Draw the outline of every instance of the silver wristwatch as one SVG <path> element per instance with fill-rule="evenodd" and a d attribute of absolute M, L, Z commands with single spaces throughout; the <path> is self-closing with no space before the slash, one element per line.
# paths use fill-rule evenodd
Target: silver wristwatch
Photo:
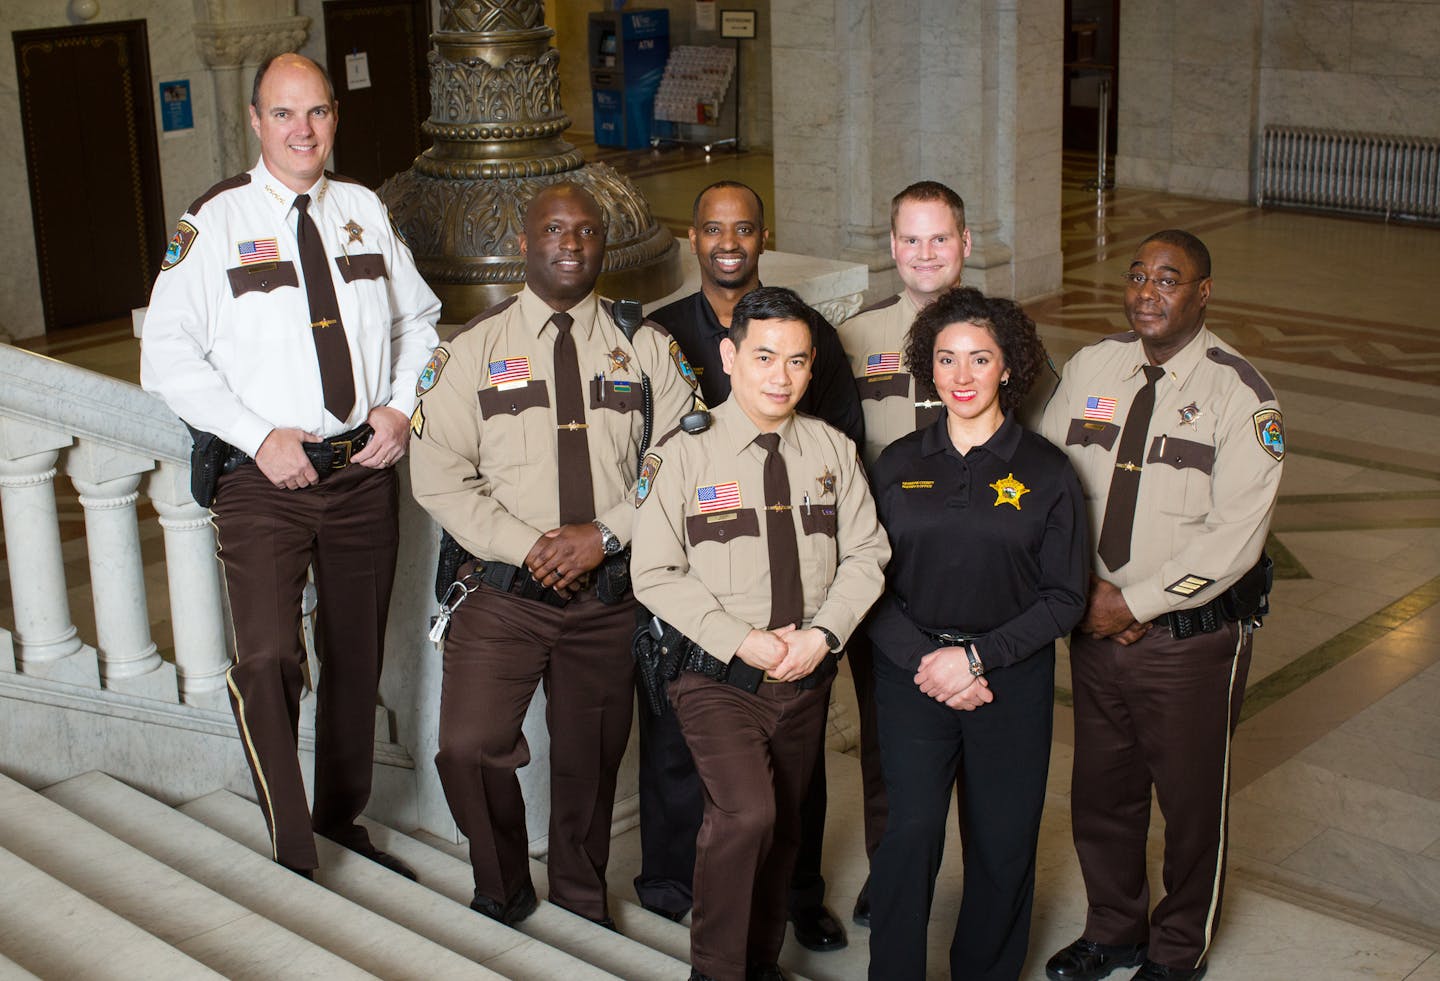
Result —
<path fill-rule="evenodd" d="M 602 549 L 605 556 L 612 556 L 618 554 L 622 549 L 622 544 L 616 535 L 604 524 L 597 519 L 592 522 L 602 535 Z"/>

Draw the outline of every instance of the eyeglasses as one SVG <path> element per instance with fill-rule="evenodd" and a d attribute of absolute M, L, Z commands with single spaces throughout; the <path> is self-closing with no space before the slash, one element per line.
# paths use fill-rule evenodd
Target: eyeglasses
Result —
<path fill-rule="evenodd" d="M 1152 283 L 1158 291 L 1164 294 L 1173 294 L 1182 286 L 1194 284 L 1202 281 L 1209 277 L 1201 277 L 1187 281 L 1180 281 L 1170 277 L 1150 277 L 1142 272 L 1126 272 L 1121 275 L 1129 289 L 1142 290 L 1147 283 Z"/>

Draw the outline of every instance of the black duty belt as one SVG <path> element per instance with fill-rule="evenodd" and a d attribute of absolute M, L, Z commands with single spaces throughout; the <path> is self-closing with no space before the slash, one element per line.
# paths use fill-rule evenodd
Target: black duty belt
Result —
<path fill-rule="evenodd" d="M 302 442 L 301 446 L 320 480 L 349 466 L 353 457 L 361 452 L 375 434 L 372 427 L 366 423 L 344 433 L 316 442 Z M 245 463 L 251 462 L 253 458 L 238 448 L 230 447 L 230 452 L 221 464 L 221 473 L 229 473 Z"/>
<path fill-rule="evenodd" d="M 1175 639 L 1185 639 L 1198 634 L 1205 634 L 1217 631 L 1227 622 L 1233 622 L 1233 618 L 1225 615 L 1222 605 L 1223 597 L 1218 597 L 1204 605 L 1193 609 L 1173 611 L 1156 618 L 1154 624 L 1167 626 Z"/>
<path fill-rule="evenodd" d="M 536 580 L 527 568 L 499 562 L 476 560 L 473 565 L 461 566 L 458 576 L 462 578 L 469 572 L 473 571 L 482 583 L 500 591 L 560 608 L 566 607 L 573 597 L 561 594 L 552 588 L 546 587 Z M 594 584 L 594 572 L 588 572 L 576 580 L 572 587 L 575 594 L 589 590 Z"/>
<path fill-rule="evenodd" d="M 769 677 L 768 673 L 745 662 L 737 656 L 727 663 L 715 657 L 691 641 L 690 652 L 681 664 L 682 669 L 694 672 L 754 694 L 762 683 L 777 684 L 788 683 Z M 833 653 L 828 653 L 825 657 L 809 675 L 794 682 L 787 682 L 802 690 L 813 689 L 836 673 L 837 656 Z"/>

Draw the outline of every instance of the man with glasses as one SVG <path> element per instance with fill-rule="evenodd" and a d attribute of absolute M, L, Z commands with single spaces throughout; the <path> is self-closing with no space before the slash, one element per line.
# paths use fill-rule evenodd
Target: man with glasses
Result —
<path fill-rule="evenodd" d="M 1083 936 L 1051 957 L 1045 969 L 1051 981 L 1094 981 L 1121 967 L 1140 966 L 1140 981 L 1201 978 L 1219 917 L 1226 859 L 1230 741 L 1238 721 L 1251 655 L 1252 633 L 1264 608 L 1268 563 L 1262 551 L 1280 481 L 1284 451 L 1283 419 L 1271 387 L 1254 367 L 1204 325 L 1211 287 L 1209 252 L 1188 232 L 1166 229 L 1142 242 L 1125 276 L 1124 310 L 1132 331 L 1107 338 L 1075 354 L 1044 413 L 1040 432 L 1069 454 L 1087 496 L 1096 551 L 1086 617 L 1070 638 L 1075 722 L 1071 825 L 1089 902 Z M 1164 894 L 1151 913 L 1145 856 L 1153 787 L 1165 820 Z"/>

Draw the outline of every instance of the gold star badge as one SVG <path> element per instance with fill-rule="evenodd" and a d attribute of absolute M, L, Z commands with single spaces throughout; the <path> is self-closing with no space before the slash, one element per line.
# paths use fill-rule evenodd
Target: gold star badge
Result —
<path fill-rule="evenodd" d="M 615 372 L 622 371 L 631 360 L 630 356 L 617 346 L 608 355 L 610 363 L 610 371 Z"/>
<path fill-rule="evenodd" d="M 1021 510 L 1020 498 L 1030 490 L 1015 478 L 1012 471 L 1006 478 L 987 485 L 997 492 L 997 498 L 993 505 L 999 507 L 1002 504 L 1010 504 L 1017 510 Z"/>
<path fill-rule="evenodd" d="M 816 479 L 821 487 L 823 492 L 834 495 L 836 490 L 836 485 L 837 475 L 830 470 L 828 465 L 824 472 Z"/>
<path fill-rule="evenodd" d="M 347 245 L 358 241 L 363 246 L 363 238 L 364 228 L 352 219 L 342 226 L 342 230 L 348 233 L 349 237 Z"/>
<path fill-rule="evenodd" d="M 1192 429 L 1198 429 L 1197 419 L 1204 414 L 1193 400 L 1190 404 L 1178 410 L 1180 417 L 1182 423 L 1190 425 Z"/>

